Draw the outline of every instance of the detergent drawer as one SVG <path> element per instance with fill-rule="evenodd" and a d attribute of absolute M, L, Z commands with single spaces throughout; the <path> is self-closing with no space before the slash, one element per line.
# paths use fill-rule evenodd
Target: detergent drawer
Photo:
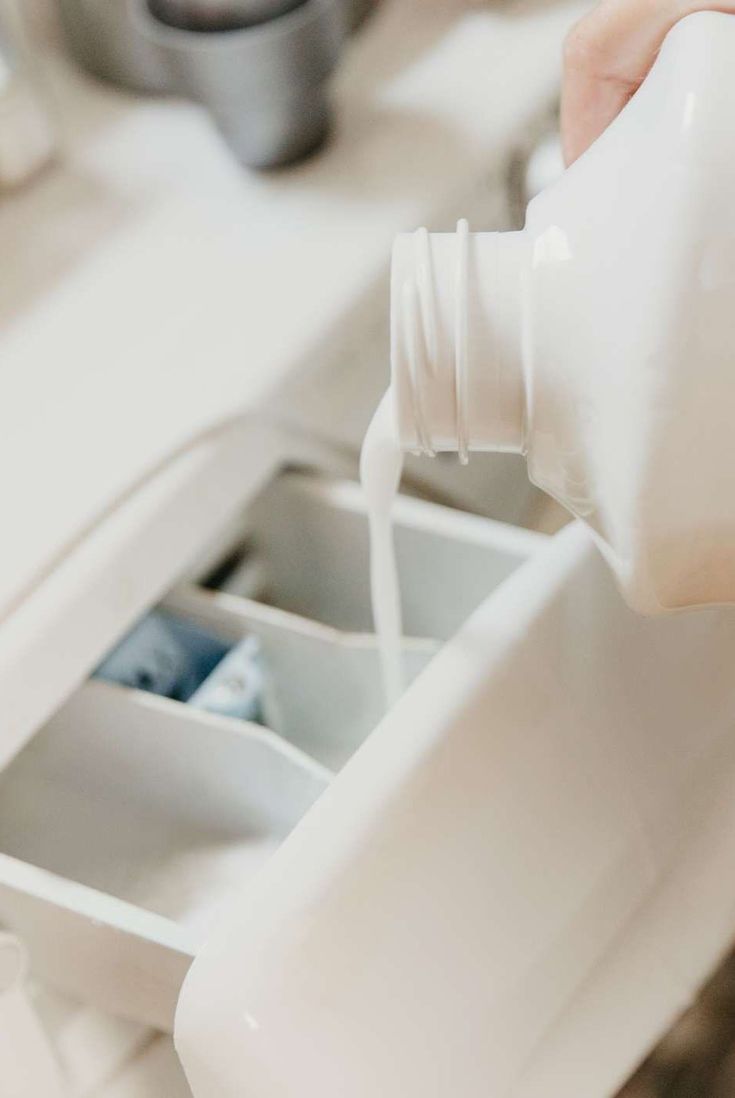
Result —
<path fill-rule="evenodd" d="M 370 631 L 366 518 L 358 485 L 326 476 L 286 471 L 277 473 L 231 520 L 213 530 L 209 547 L 159 604 L 157 614 L 215 636 L 226 649 L 254 637 L 262 657 L 267 704 L 259 723 L 206 711 L 186 702 L 94 678 L 83 684 L 0 773 L 0 918 L 28 942 L 35 973 L 53 985 L 113 1013 L 170 1030 L 179 989 L 190 963 L 236 895 L 239 900 L 275 850 L 382 720 L 384 707 L 376 638 Z M 547 542 L 545 538 L 418 499 L 401 497 L 396 504 L 397 538 L 406 602 L 405 672 L 408 681 L 418 680 L 458 621 Z M 450 581 L 459 593 L 456 601 L 446 597 Z"/>
<path fill-rule="evenodd" d="M 95 681 L 86 684 L 0 775 L 0 920 L 19 931 L 29 946 L 35 970 L 56 985 L 103 1008 L 163 1028 L 170 1028 L 181 980 L 220 907 L 249 880 L 324 789 L 329 776 L 323 768 L 265 729 L 198 712 L 175 702 Z"/>
<path fill-rule="evenodd" d="M 614 1095 L 663 1030 L 684 1010 L 733 941 L 735 810 L 735 691 L 730 656 L 735 648 L 735 618 L 729 609 L 647 619 L 628 610 L 584 527 L 575 523 L 496 590 L 445 646 L 329 788 L 204 945 L 187 976 L 177 1010 L 176 1044 L 196 1098 L 348 1095 L 352 1098 L 486 1098 L 488 1094 L 530 1098 Z"/>

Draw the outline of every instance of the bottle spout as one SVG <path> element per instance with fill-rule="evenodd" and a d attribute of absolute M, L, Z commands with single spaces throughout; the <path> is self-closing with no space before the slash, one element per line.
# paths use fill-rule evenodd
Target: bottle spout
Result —
<path fill-rule="evenodd" d="M 400 443 L 404 450 L 432 455 L 440 451 L 457 452 L 464 462 L 470 450 L 523 452 L 526 408 L 523 359 L 525 315 L 525 272 L 528 250 L 525 232 L 499 233 L 470 233 L 466 222 L 460 222 L 456 233 L 429 233 L 424 229 L 397 237 L 393 250 L 391 287 L 392 303 L 391 344 L 392 375 Z"/>

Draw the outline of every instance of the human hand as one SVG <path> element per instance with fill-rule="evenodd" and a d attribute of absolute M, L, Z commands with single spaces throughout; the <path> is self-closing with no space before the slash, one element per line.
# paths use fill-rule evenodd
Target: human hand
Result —
<path fill-rule="evenodd" d="M 607 128 L 633 95 L 648 73 L 667 33 L 684 16 L 700 10 L 735 12 L 735 0 L 723 0 L 719 3 L 709 3 L 705 0 L 603 0 L 573 27 L 565 43 L 561 120 L 562 142 L 566 165 L 572 163 Z"/>

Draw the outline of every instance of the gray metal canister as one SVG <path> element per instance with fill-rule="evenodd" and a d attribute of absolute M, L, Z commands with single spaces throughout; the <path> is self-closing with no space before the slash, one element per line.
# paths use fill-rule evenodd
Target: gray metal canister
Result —
<path fill-rule="evenodd" d="M 267 167 L 286 163 L 310 153 L 325 138 L 329 124 L 327 82 L 337 62 L 344 35 L 339 0 L 307 0 L 289 11 L 247 27 L 214 31 L 190 30 L 165 24 L 152 13 L 146 0 L 129 0 L 135 25 L 144 39 L 158 48 L 172 87 L 206 105 L 239 159 L 251 167 Z"/>
<path fill-rule="evenodd" d="M 185 94 L 206 105 L 242 164 L 264 169 L 284 164 L 307 155 L 320 145 L 329 130 L 328 82 L 348 33 L 365 13 L 365 0 L 130 0 L 59 0 L 63 21 L 74 53 L 91 72 L 136 90 Z"/>
<path fill-rule="evenodd" d="M 170 82 L 157 46 L 146 40 L 135 26 L 126 0 L 58 0 L 62 22 L 70 48 L 78 61 L 89 71 L 95 75 L 135 91 L 158 93 L 170 91 Z"/>

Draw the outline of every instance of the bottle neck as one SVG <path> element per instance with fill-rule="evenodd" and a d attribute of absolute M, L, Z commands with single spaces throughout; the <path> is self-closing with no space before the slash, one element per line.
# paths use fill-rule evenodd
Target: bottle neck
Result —
<path fill-rule="evenodd" d="M 400 443 L 404 450 L 428 453 L 443 451 L 459 452 L 462 459 L 469 450 L 523 452 L 526 408 L 523 365 L 524 279 L 528 250 L 526 232 L 492 233 L 469 233 L 461 222 L 456 233 L 429 233 L 424 229 L 397 237 L 392 257 L 392 378 Z"/>

